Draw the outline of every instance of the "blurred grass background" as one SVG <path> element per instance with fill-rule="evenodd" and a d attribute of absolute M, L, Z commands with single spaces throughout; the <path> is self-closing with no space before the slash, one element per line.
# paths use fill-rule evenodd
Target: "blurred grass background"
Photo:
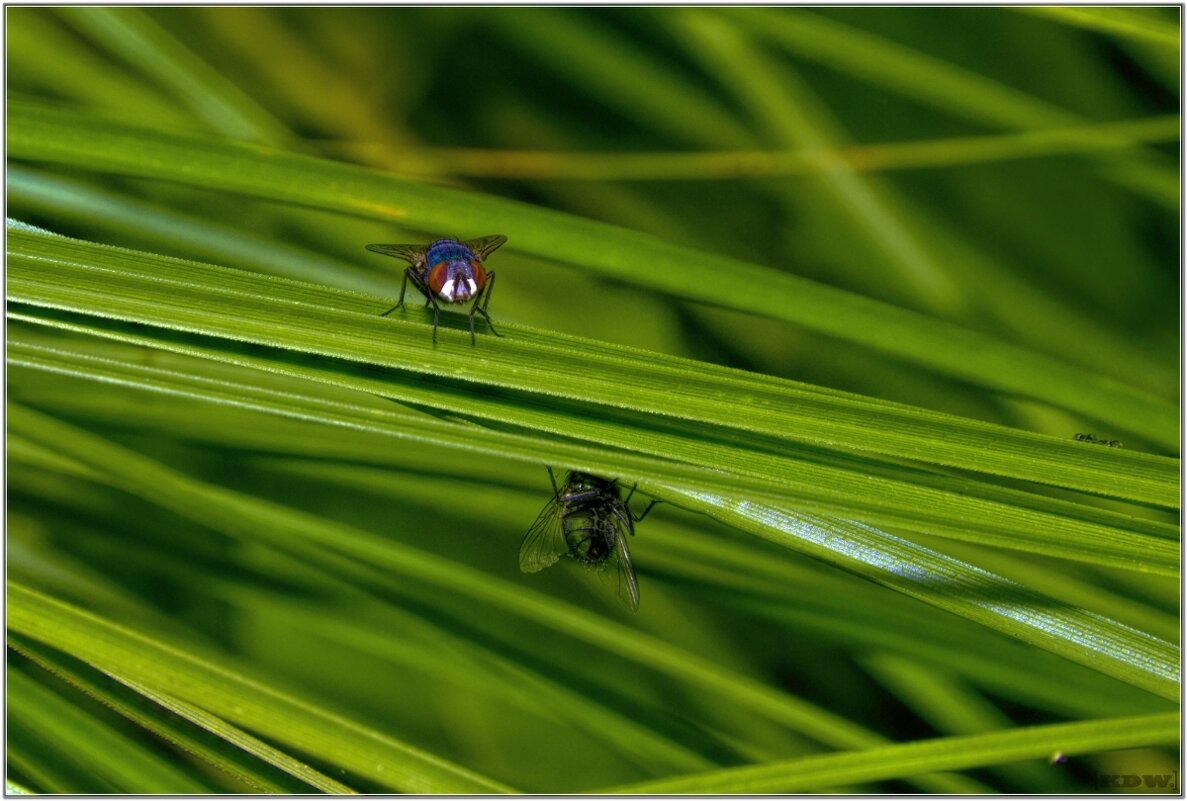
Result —
<path fill-rule="evenodd" d="M 766 786 L 726 773 L 716 790 L 1090 792 L 1099 773 L 1166 773 L 1178 763 L 1164 724 L 1177 696 L 1179 601 L 1176 506 L 1132 485 L 1100 484 L 1113 457 L 1121 479 L 1145 469 L 1177 497 L 1179 372 L 1179 10 L 1175 8 L 399 9 L 392 8 L 8 8 L 8 217 L 55 234 L 154 255 L 85 250 L 10 228 L 9 335 L 9 780 L 38 792 L 417 791 L 586 792 L 753 764 L 789 764 Z M 404 406 L 376 398 L 312 343 L 261 345 L 253 333 L 136 317 L 84 288 L 84 269 L 129 275 L 140 258 L 149 302 L 232 286 L 269 310 L 271 284 L 218 278 L 195 261 L 367 295 L 377 315 L 396 292 L 403 264 L 364 253 L 363 244 L 508 234 L 489 264 L 500 276 L 490 313 L 510 336 L 433 352 L 421 312 L 392 334 L 428 363 L 376 361 Z M 1099 471 L 1077 481 L 1005 449 L 1006 429 L 965 431 L 993 469 L 912 448 L 864 451 L 858 422 L 842 444 L 700 418 L 684 397 L 676 357 L 750 372 L 720 374 L 720 391 L 790 393 L 790 378 L 841 404 L 853 392 L 889 415 L 901 404 L 1067 441 L 1030 439 L 1035 455 Z M 606 466 L 664 501 L 631 543 L 643 601 L 633 616 L 564 565 L 529 578 L 516 570 L 518 541 L 550 494 L 542 463 Z M 930 590 L 894 584 L 867 550 L 836 559 L 778 539 L 778 524 L 736 512 L 739 485 L 689 472 L 647 473 L 628 459 L 635 436 L 654 444 L 653 458 L 779 482 L 754 500 L 876 523 L 941 560 L 918 563 Z M 1051 516 L 1011 523 L 1004 505 L 931 527 L 904 494 L 898 517 L 847 483 L 826 498 L 796 486 L 795 465 L 878 475 Z M 1083 614 L 1077 632 L 1039 635 L 961 611 L 967 587 L 943 585 L 949 565 L 962 581 L 988 569 L 1035 614 Z M 959 775 L 900 768 L 884 743 L 1039 730 L 1029 761 L 969 745 Z M 543 347 L 598 350 L 621 369 L 623 409 L 564 391 L 564 370 L 516 349 L 515 337 Z M 323 166 L 328 159 L 423 186 L 443 211 L 351 205 L 353 174 Z M 794 761 L 830 750 L 868 750 L 882 773 L 828 772 L 802 787 Z M 235 181 L 284 162 L 279 153 L 311 157 L 307 181 L 268 192 Z M 1096 562 L 1074 555 L 1088 524 L 1133 533 Z M 178 142 L 249 143 L 219 175 Z M 632 377 L 673 395 L 670 417 L 642 408 Z M 403 439 L 381 437 L 352 419 L 378 420 L 401 408 Z M 1097 740 L 1032 728 L 1102 718 Z M 775 308 L 792 287 L 822 294 L 820 310 Z M 942 418 L 919 412 L 917 436 L 943 450 Z M 299 307 L 278 307 L 277 335 L 312 324 Z M 855 295 L 895 307 L 866 321 L 844 304 Z M 1071 441 L 1081 431 L 1125 442 L 1118 453 Z M 1105 619 L 1125 648 L 1086 644 L 1097 627 Z M 983 343 L 983 359 L 944 358 L 955 342 Z M 484 377 L 505 352 L 520 385 Z M 528 447 L 478 436 L 485 429 L 536 436 Z M 1026 382 L 1049 363 L 1064 395 Z M 499 198 L 614 227 L 583 228 Z M 272 393 L 275 415 L 243 401 L 243 389 Z M 1109 717 L 1146 716 L 1133 740 Z M 129 128 L 166 154 L 117 143 Z M 597 463 L 577 460 L 604 422 Z M 428 434 L 430 422 L 461 443 L 448 449 Z M 1118 651 L 1158 654 L 1145 668 Z M 326 303 L 365 304 L 325 290 Z M 330 319 L 325 341 L 347 342 Z M 1086 401 L 1067 387 L 1103 388 Z M 478 228 L 439 230 L 437 218 Z"/>

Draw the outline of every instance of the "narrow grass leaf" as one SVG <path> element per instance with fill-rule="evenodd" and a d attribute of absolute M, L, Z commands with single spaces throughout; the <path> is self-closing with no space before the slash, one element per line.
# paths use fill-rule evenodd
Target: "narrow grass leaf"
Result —
<path fill-rule="evenodd" d="M 806 757 L 772 764 L 724 770 L 603 790 L 607 793 L 630 794 L 751 794 L 794 793 L 827 790 L 838 785 L 911 775 L 922 770 L 958 770 L 1005 764 L 1022 760 L 1049 758 L 1052 754 L 1083 755 L 1106 750 L 1177 745 L 1180 728 L 1178 712 L 1156 715 L 1115 718 L 1012 729 L 1000 732 L 920 741 L 859 752 Z"/>
<path fill-rule="evenodd" d="M 345 165 L 247 146 L 148 131 L 60 111 L 15 102 L 9 104 L 9 157 L 189 183 L 439 230 L 497 230 L 510 237 L 512 247 L 550 259 L 562 254 L 576 265 L 691 300 L 699 300 L 775 317 L 906 359 L 991 388 L 1033 397 L 1137 431 L 1169 446 L 1178 438 L 1174 405 L 1093 373 L 951 324 L 748 263 L 667 244 L 648 236 L 509 201 L 409 181 Z"/>
<path fill-rule="evenodd" d="M 1106 618 L 1060 603 L 1037 591 L 861 523 L 818 517 L 718 496 L 682 496 L 681 503 L 727 523 L 784 546 L 840 566 L 903 593 L 988 626 L 1166 698 L 1178 698 L 1180 679 L 1180 652 L 1175 645 Z"/>
<path fill-rule="evenodd" d="M 225 656 L 214 662 L 187 648 L 182 650 L 148 634 L 132 630 L 10 580 L 8 588 L 8 625 L 15 631 L 76 656 L 134 688 L 191 698 L 201 707 L 211 709 L 226 718 L 256 729 L 269 737 L 342 766 L 393 789 L 414 792 L 505 792 L 509 788 L 327 711 L 253 679 L 231 666 Z"/>
<path fill-rule="evenodd" d="M 125 793 L 176 794 L 202 794 L 212 791 L 210 786 L 195 779 L 162 754 L 144 748 L 108 723 L 59 695 L 24 672 L 9 665 L 6 675 L 8 713 L 25 721 L 25 725 L 34 725 L 40 736 L 53 742 L 87 770 L 106 779 Z"/>
<path fill-rule="evenodd" d="M 351 793 L 352 789 L 308 766 L 242 730 L 192 705 L 151 692 L 139 692 L 82 663 L 26 637 L 10 634 L 10 646 L 23 655 L 143 727 L 211 766 L 242 782 L 254 791 L 268 793 L 305 793 L 313 788 L 328 793 Z"/>
<path fill-rule="evenodd" d="M 921 475 L 906 474 L 907 481 L 884 480 L 870 473 L 887 472 L 873 465 L 848 466 L 843 470 L 805 460 L 782 459 L 764 452 L 696 442 L 659 432 L 598 423 L 590 418 L 555 421 L 538 412 L 527 415 L 513 408 L 484 415 L 504 425 L 532 426 L 521 431 L 477 428 L 398 411 L 319 397 L 317 386 L 281 392 L 259 386 L 267 376 L 248 373 L 217 378 L 205 376 L 202 363 L 190 363 L 185 373 L 143 365 L 136 354 L 116 360 L 68 352 L 59 344 L 38 346 L 17 334 L 9 340 L 8 359 L 10 364 L 208 401 L 233 404 L 288 417 L 311 420 L 533 462 L 554 463 L 592 458 L 601 472 L 628 476 L 635 471 L 644 482 L 677 480 L 680 487 L 707 490 L 733 476 L 759 497 L 794 498 L 806 511 L 814 509 L 923 528 L 950 536 L 1067 558 L 1172 575 L 1178 571 L 1175 527 L 1010 490 L 982 488 L 970 482 L 935 480 L 933 491 Z M 416 398 L 457 414 L 470 410 L 466 397 Z M 534 427 L 566 437 L 566 443 L 532 431 Z M 579 437 L 589 440 L 581 446 L 571 441 Z M 676 457 L 689 460 L 688 466 L 673 461 Z M 743 484 L 748 475 L 759 480 Z"/>
<path fill-rule="evenodd" d="M 1138 500 L 1177 505 L 1177 462 L 1127 451 L 1107 450 L 923 410 L 824 391 L 805 385 L 622 348 L 592 345 L 583 339 L 518 335 L 500 340 L 484 339 L 483 359 L 475 360 L 466 338 L 443 331 L 437 348 L 425 348 L 420 326 L 359 312 L 372 304 L 365 296 L 11 229 L 8 287 L 9 300 L 67 309 L 171 329 L 267 345 L 519 390 L 694 420 L 823 446 L 934 460 L 940 464 L 1046 482 Z M 740 403 L 747 406 L 747 416 L 735 414 Z"/>

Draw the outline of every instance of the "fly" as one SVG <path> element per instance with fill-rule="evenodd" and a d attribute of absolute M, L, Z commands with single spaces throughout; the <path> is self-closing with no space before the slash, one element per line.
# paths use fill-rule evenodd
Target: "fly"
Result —
<path fill-rule="evenodd" d="M 398 303 L 380 316 L 385 316 L 403 306 L 407 284 L 410 280 L 426 299 L 426 306 L 432 305 L 434 311 L 433 342 L 437 343 L 437 332 L 440 309 L 438 300 L 448 303 L 461 303 L 473 299 L 469 315 L 469 327 L 473 346 L 475 342 L 475 314 L 479 313 L 486 318 L 492 334 L 501 336 L 494 328 L 487 310 L 496 272 L 486 270 L 483 263 L 487 256 L 506 242 L 507 238 L 499 234 L 467 241 L 441 239 L 427 245 L 375 244 L 366 245 L 366 250 L 406 260 L 410 265 L 405 271 Z"/>
<path fill-rule="evenodd" d="M 565 474 L 559 487 L 551 469 L 547 467 L 554 494 L 527 533 L 520 547 L 519 564 L 523 572 L 534 573 L 556 563 L 561 556 L 569 556 L 588 568 L 604 572 L 613 568 L 619 598 L 634 610 L 638 610 L 639 600 L 637 583 L 625 535 L 634 535 L 634 523 L 641 521 L 658 501 L 653 500 L 638 516 L 628 507 L 635 488 L 623 500 L 617 480 L 608 480 L 586 473 L 573 471 Z"/>

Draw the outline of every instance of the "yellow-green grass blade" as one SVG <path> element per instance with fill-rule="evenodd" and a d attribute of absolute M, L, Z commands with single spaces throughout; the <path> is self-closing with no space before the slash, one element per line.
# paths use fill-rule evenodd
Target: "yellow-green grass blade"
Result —
<path fill-rule="evenodd" d="M 7 712 L 24 727 L 33 729 L 40 739 L 53 743 L 55 749 L 65 753 L 83 770 L 122 793 L 181 794 L 199 794 L 211 792 L 213 788 L 198 780 L 162 754 L 145 749 L 111 724 L 59 694 L 24 671 L 9 663 L 6 670 Z"/>
<path fill-rule="evenodd" d="M 789 638 L 805 628 L 858 649 L 891 648 L 962 673 L 996 694 L 1066 715 L 1158 711 L 1165 703 L 1145 693 L 967 622 L 904 596 L 890 596 L 875 585 L 833 573 L 828 581 L 818 567 L 799 562 L 757 540 L 720 541 L 682 526 L 671 530 L 665 519 L 650 520 L 646 527 L 647 537 L 632 547 L 640 573 L 683 592 L 685 585 L 708 604 L 734 608 L 787 625 Z M 334 434 L 333 429 L 279 420 L 270 425 L 255 412 L 209 409 L 204 413 L 183 402 L 168 403 L 177 410 L 168 414 L 159 403 L 145 404 L 137 392 L 127 392 L 128 399 L 111 407 L 121 415 L 136 414 L 135 431 L 148 427 L 162 437 L 181 430 L 204 441 L 238 451 L 306 454 L 315 461 L 293 464 L 238 457 L 240 463 L 279 473 L 275 484 L 288 487 L 296 477 L 315 478 L 318 486 L 334 485 L 341 492 L 371 491 L 385 498 L 385 506 L 414 512 L 440 497 L 466 497 L 470 502 L 447 513 L 460 531 L 489 530 L 493 526 L 518 536 L 537 510 L 539 481 L 529 480 L 524 491 L 510 494 L 508 466 L 501 461 L 476 461 L 463 452 L 452 458 L 434 448 L 394 447 L 371 436 Z M 49 469 L 78 472 L 19 438 L 10 436 L 21 448 L 9 458 L 24 464 L 43 464 Z M 325 459 L 382 465 L 379 469 L 326 464 Z M 116 418 L 100 416 L 96 421 L 120 426 Z M 67 391 L 92 398 L 103 390 L 92 392 Z M 324 564 L 325 552 L 309 559 Z M 84 406 L 73 406 L 71 412 L 86 414 Z M 929 639 L 918 638 L 920 629 L 929 631 Z M 1046 573 L 1056 580 L 1060 575 L 1049 567 Z"/>
<path fill-rule="evenodd" d="M 356 294 L 13 229 L 9 236 L 8 300 L 221 338 L 228 351 L 238 340 L 471 383 L 527 392 L 541 399 L 558 397 L 711 424 L 820 447 L 926 461 L 1170 506 L 1178 504 L 1177 462 L 1121 449 L 1106 449 L 875 400 L 783 380 L 507 325 L 510 338 L 483 337 L 480 360 L 464 335 L 441 330 L 439 345 L 427 347 L 422 326 L 377 316 L 383 301 Z"/>
<path fill-rule="evenodd" d="M 713 150 L 698 152 L 652 152 L 402 148 L 400 174 L 430 177 L 444 174 L 464 177 L 572 181 L 726 181 L 841 171 L 871 172 L 948 167 L 957 165 L 1081 154 L 1132 147 L 1137 143 L 1174 142 L 1179 138 L 1178 116 L 1162 116 L 1113 122 L 1037 129 L 1013 133 L 830 147 L 797 147 L 786 149 Z M 1093 135 L 1101 132 L 1111 135 L 1107 138 Z"/>
<path fill-rule="evenodd" d="M 350 793 L 351 788 L 315 770 L 242 730 L 192 705 L 170 698 L 138 692 L 78 660 L 26 637 L 10 633 L 8 645 L 18 652 L 141 726 L 237 780 L 254 792 L 273 793 L 308 793 L 314 788 L 329 793 Z"/>
<path fill-rule="evenodd" d="M 741 9 L 730 17 L 764 38 L 798 56 L 820 62 L 881 87 L 975 121 L 1015 129 L 1074 124 L 1082 119 L 1076 114 L 983 74 L 813 11 L 783 8 L 779 9 Z M 1138 190 L 1168 206 L 1176 205 L 1178 197 L 1174 172 L 1164 161 L 1147 152 L 1144 159 L 1133 164 L 1105 166 L 1106 174 L 1123 184 Z"/>
<path fill-rule="evenodd" d="M 31 213 L 91 226 L 102 225 L 105 230 L 151 246 L 155 251 L 181 253 L 217 263 L 300 280 L 380 294 L 390 290 L 393 285 L 391 279 L 357 265 L 235 227 L 215 222 L 71 179 L 17 165 L 10 165 L 5 176 L 9 208 L 19 207 Z"/>
<path fill-rule="evenodd" d="M 686 506 L 781 545 L 846 568 L 883 585 L 988 626 L 1166 698 L 1178 698 L 1180 682 L 1180 655 L 1178 646 L 1099 615 L 1060 603 L 1030 588 L 861 523 L 802 514 L 794 511 L 720 496 L 682 496 L 681 501 Z"/>
<path fill-rule="evenodd" d="M 1079 755 L 1101 751 L 1156 746 L 1173 746 L 1178 743 L 1180 728 L 1178 712 L 1028 727 L 992 733 L 920 741 L 854 753 L 829 754 L 764 765 L 725 770 L 602 790 L 607 793 L 638 794 L 683 794 L 792 793 L 826 790 L 837 785 L 909 775 L 925 770 L 957 770 L 1012 763 L 1020 760 L 1048 758 L 1056 754 Z"/>
<path fill-rule="evenodd" d="M 249 677 L 243 669 L 230 667 L 228 658 L 211 659 L 199 654 L 195 646 L 178 647 L 153 634 L 137 632 L 11 580 L 7 588 L 9 629 L 75 656 L 136 689 L 191 698 L 198 705 L 296 748 L 342 766 L 394 790 L 417 792 L 506 792 L 509 788 L 397 741 Z"/>
<path fill-rule="evenodd" d="M 212 128 L 228 136 L 266 141 L 278 141 L 286 138 L 285 126 L 260 105 L 161 26 L 143 9 L 131 7 L 74 6 L 61 8 L 57 11 L 72 25 L 98 45 L 137 67 L 155 82 L 166 87 L 181 104 L 189 106 L 193 114 Z"/>
<path fill-rule="evenodd" d="M 605 423 L 574 415 L 557 418 L 540 412 L 526 414 L 512 405 L 483 415 L 499 425 L 498 429 L 461 424 L 375 403 L 371 398 L 328 398 L 319 386 L 265 388 L 267 376 L 244 371 L 209 371 L 202 362 L 184 362 L 183 372 L 143 365 L 135 353 L 115 359 L 99 357 L 44 340 L 37 342 L 22 331 L 9 340 L 9 364 L 174 395 L 242 406 L 294 418 L 311 420 L 530 462 L 574 465 L 608 474 L 636 476 L 645 483 L 675 480 L 680 487 L 709 491 L 725 482 L 767 499 L 794 498 L 808 508 L 857 514 L 954 536 L 1077 560 L 1167 574 L 1177 573 L 1176 529 L 1172 525 L 968 481 L 931 477 L 916 470 L 857 463 L 833 467 L 810 453 L 802 461 L 774 456 L 759 444 L 753 450 L 682 438 L 663 431 Z M 463 395 L 419 394 L 412 399 L 456 416 L 470 410 Z M 57 400 L 72 409 L 87 402 L 82 396 Z M 391 394 L 385 386 L 376 386 L 375 392 Z"/>
<path fill-rule="evenodd" d="M 682 298 L 719 304 L 781 319 L 913 361 L 984 386 L 1037 398 L 1136 431 L 1169 446 L 1178 438 L 1173 405 L 1102 376 L 947 323 L 758 266 L 665 243 L 648 236 L 520 204 L 461 191 L 425 185 L 353 167 L 255 147 L 163 134 L 22 103 L 9 103 L 8 137 L 10 158 L 72 165 L 94 170 L 172 180 L 438 230 L 499 230 L 526 253 L 557 259 Z"/>
<path fill-rule="evenodd" d="M 11 430 L 28 440 L 65 455 L 100 473 L 106 482 L 236 538 L 257 539 L 283 549 L 294 540 L 339 551 L 375 569 L 402 574 L 447 589 L 456 595 L 494 606 L 596 646 L 727 699 L 762 716 L 836 747 L 859 747 L 882 741 L 880 737 L 857 725 L 788 694 L 722 668 L 708 660 L 574 606 L 547 597 L 465 565 L 353 527 L 186 477 L 165 465 L 78 428 L 10 403 L 8 411 Z M 191 656 L 196 682 L 216 667 Z M 282 698 L 284 706 L 304 704 L 274 691 L 266 691 L 269 699 Z M 204 680 L 194 689 L 210 693 L 214 685 Z M 307 726 L 290 732 L 311 736 Z M 37 631 L 16 630 L 44 640 Z M 324 717 L 340 726 L 347 724 L 323 713 Z M 10 626 L 13 619 L 13 603 L 10 595 Z"/>
<path fill-rule="evenodd" d="M 1154 16 L 1149 12 L 1163 8 L 1174 8 L 1169 6 L 1150 8 L 1051 6 L 1012 7 L 1016 11 L 1049 18 L 1071 26 L 1107 33 L 1118 37 L 1178 50 L 1181 44 L 1181 28 L 1172 22 Z"/>

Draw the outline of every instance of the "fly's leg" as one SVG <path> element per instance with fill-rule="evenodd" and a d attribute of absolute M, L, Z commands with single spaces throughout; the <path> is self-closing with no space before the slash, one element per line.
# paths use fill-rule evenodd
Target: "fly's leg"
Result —
<path fill-rule="evenodd" d="M 412 277 L 419 290 L 420 287 L 419 278 L 414 273 L 413 268 L 410 267 L 405 270 L 404 277 L 402 282 L 401 291 L 397 304 L 380 315 L 381 316 L 386 316 L 397 309 L 403 306 L 407 284 L 410 277 Z"/>
<path fill-rule="evenodd" d="M 426 297 L 433 307 L 434 315 L 433 331 L 432 340 L 434 345 L 437 344 L 437 334 L 439 319 L 440 308 L 432 294 L 426 293 Z M 430 305 L 427 302 L 426 305 Z"/>
<path fill-rule="evenodd" d="M 657 499 L 653 499 L 640 515 L 635 516 L 633 511 L 631 512 L 635 522 L 642 521 L 657 504 L 662 503 L 662 501 Z"/>
<path fill-rule="evenodd" d="M 637 488 L 637 482 L 631 490 L 624 502 L 624 505 L 634 523 L 641 521 L 647 516 L 654 506 L 663 501 L 655 499 L 651 501 L 641 514 L 636 515 L 629 507 L 629 503 Z M 634 534 L 633 525 L 630 529 L 631 534 Z"/>
<path fill-rule="evenodd" d="M 546 469 L 549 475 L 550 479 L 554 492 L 554 497 L 559 498 L 560 496 L 559 489 L 557 484 L 552 470 L 550 466 L 546 466 Z"/>
<path fill-rule="evenodd" d="M 495 278 L 495 272 L 491 271 L 486 274 L 487 279 L 482 290 L 475 299 L 469 314 L 469 321 L 472 345 L 476 344 L 474 322 L 474 317 L 477 312 L 485 317 L 492 333 L 499 337 L 503 336 L 494 329 L 493 324 L 487 310 Z"/>
<path fill-rule="evenodd" d="M 433 343 L 437 344 L 437 333 L 440 309 L 432 292 L 413 266 L 406 269 L 398 303 L 380 316 L 385 316 L 403 306 L 407 284 L 410 279 L 416 288 L 425 298 L 427 307 L 431 305 L 434 312 L 433 337 Z"/>

